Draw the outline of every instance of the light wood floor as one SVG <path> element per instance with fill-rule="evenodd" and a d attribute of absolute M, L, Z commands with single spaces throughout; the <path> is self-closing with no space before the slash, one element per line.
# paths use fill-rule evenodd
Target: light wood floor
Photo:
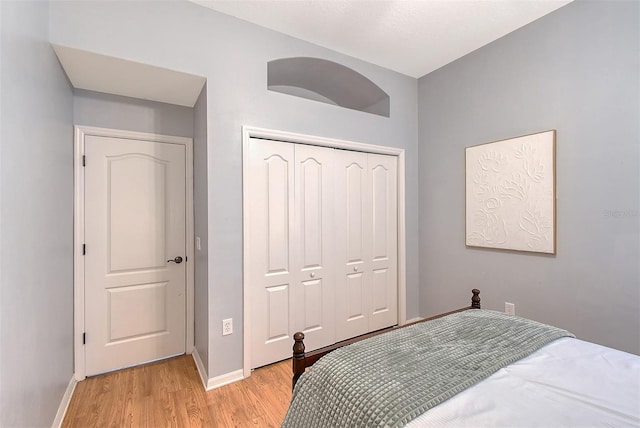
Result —
<path fill-rule="evenodd" d="M 291 396 L 291 359 L 255 370 L 250 378 L 207 392 L 204 389 L 191 355 L 185 355 L 179 357 L 90 378 L 78 383 L 62 426 L 66 428 L 71 427 L 242 427 L 279 427 L 285 415 Z"/>

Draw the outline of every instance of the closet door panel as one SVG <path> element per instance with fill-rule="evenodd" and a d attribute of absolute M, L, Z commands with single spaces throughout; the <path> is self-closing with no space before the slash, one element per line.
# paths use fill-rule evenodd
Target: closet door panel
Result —
<path fill-rule="evenodd" d="M 315 158 L 307 147 L 297 147 L 296 155 L 297 165 L 297 194 L 299 198 L 299 210 L 298 214 L 300 222 L 301 254 L 301 263 L 303 271 L 322 267 L 323 261 L 322 245 L 327 243 L 323 240 L 326 231 L 323 223 L 323 208 L 329 208 L 323 206 L 323 185 L 327 186 L 326 179 L 323 183 L 323 176 L 330 176 L 327 165 L 319 162 L 318 158 L 323 161 L 322 156 L 316 153 Z M 298 162 L 300 158 L 304 159 Z"/>
<path fill-rule="evenodd" d="M 384 268 L 373 270 L 372 297 L 372 314 L 380 314 L 389 310 L 388 286 L 389 280 L 389 270 Z"/>
<path fill-rule="evenodd" d="M 302 331 L 305 335 L 305 344 L 308 350 L 316 349 L 335 342 L 335 312 L 334 308 L 335 292 L 333 252 L 334 244 L 333 233 L 333 161 L 334 157 L 332 149 L 299 144 L 295 146 L 295 235 L 291 241 L 296 269 L 296 279 L 293 292 L 295 303 L 294 331 Z"/>
<path fill-rule="evenodd" d="M 363 274 L 361 273 L 346 274 L 346 294 L 347 316 L 347 322 L 354 322 L 366 318 L 366 314 L 363 307 L 363 304 L 366 299 L 366 293 Z"/>
<path fill-rule="evenodd" d="M 305 306 L 303 323 L 305 335 L 324 327 L 325 323 L 323 319 L 323 292 L 324 285 L 322 279 L 315 280 L 302 281 L 303 294 L 304 298 L 304 302 L 300 302 Z"/>
<path fill-rule="evenodd" d="M 266 273 L 271 274 L 288 273 L 290 260 L 289 255 L 289 232 L 290 210 L 288 197 L 290 185 L 290 162 L 277 155 L 264 159 L 266 172 L 265 176 L 266 192 L 266 226 L 265 230 L 266 234 L 268 269 Z"/>
<path fill-rule="evenodd" d="M 389 222 L 389 207 L 390 203 L 389 199 L 390 171 L 378 163 L 371 171 L 370 182 L 372 186 L 372 220 L 373 226 L 372 230 L 373 260 L 386 260 L 389 256 Z"/>
<path fill-rule="evenodd" d="M 292 268 L 292 250 L 289 237 L 294 233 L 293 227 L 294 157 L 294 147 L 290 144 L 257 139 L 251 139 L 249 146 L 249 184 L 250 194 L 248 210 L 248 220 L 249 248 L 244 249 L 249 253 L 249 294 L 251 313 L 251 366 L 254 368 L 290 357 L 292 338 L 292 299 L 291 290 L 294 279 Z"/>
<path fill-rule="evenodd" d="M 368 182 L 367 153 L 336 150 L 335 199 L 334 209 L 336 221 L 336 256 L 338 264 L 336 282 L 337 287 L 336 292 L 336 340 L 342 340 L 369 332 L 368 315 L 371 301 L 369 262 L 371 250 L 369 240 L 371 200 Z"/>
<path fill-rule="evenodd" d="M 366 157 L 362 157 L 361 162 L 353 162 L 344 168 L 344 180 L 339 183 L 339 185 L 345 187 L 345 195 L 341 195 L 346 211 L 344 218 L 346 228 L 344 235 L 347 247 L 346 262 L 352 265 L 360 264 L 364 262 L 364 249 L 365 245 L 364 238 L 365 231 L 364 216 L 366 208 L 365 203 L 366 169 Z M 354 158 L 360 157 L 352 155 Z"/>
<path fill-rule="evenodd" d="M 285 315 L 289 312 L 289 288 L 287 284 L 265 287 L 267 294 L 267 322 L 268 332 L 264 338 L 265 343 L 269 344 L 275 342 L 280 341 L 280 339 L 288 337 L 289 325 L 289 321 Z"/>
<path fill-rule="evenodd" d="M 368 154 L 369 181 L 371 186 L 371 198 L 372 202 L 370 216 L 372 220 L 371 229 L 371 245 L 372 251 L 370 263 L 372 274 L 372 287 L 371 291 L 372 301 L 371 310 L 369 314 L 369 326 L 370 332 L 397 324 L 397 179 L 397 158 L 392 156 Z"/>

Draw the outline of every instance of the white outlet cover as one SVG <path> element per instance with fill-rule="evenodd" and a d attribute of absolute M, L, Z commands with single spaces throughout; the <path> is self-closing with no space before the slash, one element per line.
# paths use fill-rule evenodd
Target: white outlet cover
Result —
<path fill-rule="evenodd" d="M 226 319 L 222 321 L 222 335 L 229 335 L 233 333 L 233 326 L 232 319 Z"/>
<path fill-rule="evenodd" d="M 505 313 L 509 315 L 515 315 L 515 304 L 507 302 L 505 302 Z"/>

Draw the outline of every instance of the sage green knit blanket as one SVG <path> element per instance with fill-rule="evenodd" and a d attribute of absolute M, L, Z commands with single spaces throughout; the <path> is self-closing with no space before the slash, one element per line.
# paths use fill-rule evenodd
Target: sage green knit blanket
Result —
<path fill-rule="evenodd" d="M 556 339 L 573 335 L 567 331 L 526 319 L 486 310 L 469 310 L 431 321 L 417 324 L 358 342 L 333 351 L 317 361 L 309 371 L 301 376 L 295 388 L 290 406 L 282 426 L 286 428 L 375 427 L 398 427 L 403 426 L 426 411 L 494 373 L 498 370 L 528 355 Z"/>

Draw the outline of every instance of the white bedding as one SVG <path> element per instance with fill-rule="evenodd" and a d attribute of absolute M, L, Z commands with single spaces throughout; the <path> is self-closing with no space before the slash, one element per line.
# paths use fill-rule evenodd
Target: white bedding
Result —
<path fill-rule="evenodd" d="M 640 357 L 620 351 L 572 338 L 564 338 L 555 341 L 527 357 L 500 370 L 488 378 L 451 398 L 410 422 L 406 427 L 510 427 L 640 427 Z"/>

